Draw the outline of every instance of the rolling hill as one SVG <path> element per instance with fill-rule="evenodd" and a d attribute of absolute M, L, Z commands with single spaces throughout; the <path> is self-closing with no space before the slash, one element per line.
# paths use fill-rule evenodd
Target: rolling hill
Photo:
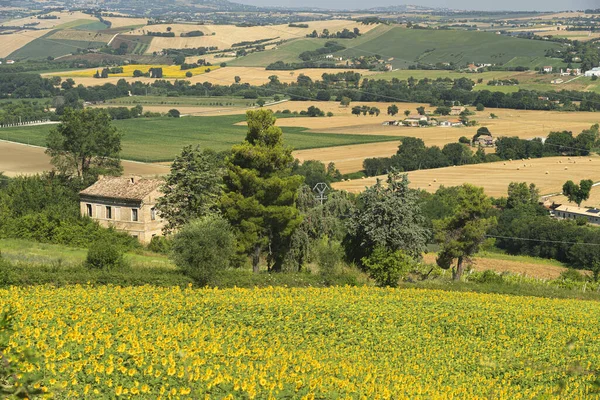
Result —
<path fill-rule="evenodd" d="M 561 46 L 554 43 L 507 37 L 488 32 L 477 32 L 453 30 L 438 30 L 410 29 L 399 27 L 381 26 L 353 41 L 352 45 L 346 44 L 348 48 L 339 53 L 346 57 L 353 57 L 378 54 L 387 59 L 392 58 L 391 62 L 394 68 L 405 68 L 418 62 L 425 64 L 434 64 L 440 62 L 453 62 L 463 64 L 473 62 L 480 63 L 503 64 L 516 57 L 523 59 L 544 57 L 546 49 Z"/>

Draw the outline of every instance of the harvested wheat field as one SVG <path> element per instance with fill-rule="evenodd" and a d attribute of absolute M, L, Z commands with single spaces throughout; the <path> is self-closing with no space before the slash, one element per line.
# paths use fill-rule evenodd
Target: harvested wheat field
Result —
<path fill-rule="evenodd" d="M 594 186 L 591 190 L 589 199 L 583 201 L 581 205 L 583 207 L 593 207 L 597 208 L 600 207 L 600 186 Z M 563 194 L 559 194 L 555 196 L 550 196 L 544 199 L 558 204 L 569 204 L 573 206 L 577 206 L 577 204 L 573 202 L 569 202 L 567 198 Z M 573 179 L 576 183 L 580 183 L 574 179 Z"/>
<path fill-rule="evenodd" d="M 230 48 L 232 44 L 247 41 L 253 41 L 265 39 L 284 40 L 302 38 L 314 30 L 320 32 L 324 29 L 334 32 L 340 31 L 346 28 L 350 30 L 358 28 L 363 34 L 373 29 L 378 25 L 367 25 L 347 20 L 331 20 L 327 21 L 308 21 L 309 28 L 292 28 L 287 25 L 240 27 L 232 25 L 205 25 L 183 24 L 160 24 L 148 26 L 130 31 L 129 34 L 138 35 L 144 35 L 146 31 L 157 32 L 166 32 L 169 26 L 176 37 L 154 37 L 151 44 L 146 52 L 150 53 L 168 48 L 175 48 L 179 49 L 216 46 L 221 50 Z M 193 37 L 180 37 L 180 34 L 197 30 L 202 31 L 205 36 Z"/>
<path fill-rule="evenodd" d="M 106 16 L 102 18 L 112 23 L 110 29 L 143 25 L 147 25 L 149 19 L 141 18 L 114 17 Z"/>
<path fill-rule="evenodd" d="M 492 270 L 499 273 L 509 272 L 507 273 L 517 274 L 538 279 L 557 279 L 567 268 L 556 265 L 549 265 L 550 261 L 548 263 L 534 262 L 529 262 L 515 258 L 514 260 L 508 259 L 477 257 L 473 257 L 470 262 L 470 267 L 475 271 L 481 271 Z M 428 253 L 423 255 L 424 263 L 435 264 L 437 255 L 434 253 Z"/>
<path fill-rule="evenodd" d="M 63 40 L 84 41 L 103 42 L 108 43 L 114 35 L 100 33 L 96 31 L 72 30 L 67 29 L 65 30 L 58 30 L 53 33 L 48 39 L 53 40 Z"/>
<path fill-rule="evenodd" d="M 562 192 L 562 185 L 568 180 L 578 181 L 582 179 L 591 179 L 595 182 L 600 181 L 600 156 L 590 157 L 551 157 L 527 160 L 518 160 L 425 170 L 408 172 L 411 187 L 425 190 L 429 192 L 434 192 L 441 186 L 456 186 L 467 183 L 482 187 L 489 196 L 506 196 L 509 183 L 514 182 L 520 182 L 535 183 L 542 195 Z M 385 180 L 387 176 L 380 176 L 335 183 L 332 185 L 337 189 L 357 193 L 362 191 L 368 186 L 375 184 L 377 179 Z"/>
<path fill-rule="evenodd" d="M 314 80 L 321 80 L 323 73 L 335 73 L 349 71 L 355 71 L 367 76 L 374 73 L 370 71 L 346 69 L 306 69 L 294 71 L 270 71 L 260 67 L 227 67 L 221 68 L 217 66 L 209 67 L 213 70 L 209 73 L 204 72 L 208 67 L 201 67 L 194 69 L 180 71 L 177 66 L 162 66 L 165 74 L 164 79 L 173 81 L 177 78 L 189 81 L 193 84 L 198 83 L 210 82 L 217 85 L 232 85 L 235 81 L 235 76 L 239 76 L 242 82 L 254 85 L 261 85 L 269 82 L 269 76 L 277 75 L 282 83 L 295 82 L 300 74 L 304 74 Z M 47 73 L 42 76 L 59 76 L 63 78 L 72 78 L 76 83 L 86 86 L 95 86 L 107 83 L 115 84 L 121 79 L 125 79 L 129 82 L 153 83 L 157 79 L 140 77 L 133 77 L 133 69 L 147 69 L 151 66 L 132 65 L 123 68 L 129 73 L 111 75 L 103 80 L 92 77 L 99 68 Z M 290 109 L 299 111 L 308 107 L 304 102 L 298 102 L 298 107 L 290 102 Z M 329 105 L 325 102 L 310 102 L 312 103 L 325 104 L 325 108 L 338 109 L 340 104 L 333 102 Z M 191 79 L 184 75 L 189 71 L 195 75 Z M 350 116 L 350 109 L 346 111 Z M 194 57 L 197 59 L 202 57 Z"/>
<path fill-rule="evenodd" d="M 400 141 L 390 141 L 392 142 L 369 143 L 365 144 L 341 146 L 294 151 L 293 155 L 301 161 L 310 160 L 318 160 L 325 163 L 334 162 L 337 168 L 343 173 L 355 172 L 362 169 L 363 159 L 371 157 L 388 157 L 396 153 Z"/>
<path fill-rule="evenodd" d="M 33 30 L 31 31 L 22 31 L 1 36 L 0 45 L 0 58 L 8 57 L 12 53 L 36 39 L 50 32 L 46 30 Z"/>
<path fill-rule="evenodd" d="M 49 156 L 45 154 L 45 148 L 21 144 L 12 142 L 0 141 L 0 172 L 2 172 L 7 176 L 11 177 L 19 175 L 29 175 L 38 174 L 52 169 Z M 154 164 L 148 164 L 129 161 L 122 161 L 125 174 L 140 175 L 145 176 L 164 175 L 169 172 L 169 166 Z"/>
<path fill-rule="evenodd" d="M 98 21 L 98 19 L 90 15 L 78 11 L 74 12 L 68 12 L 52 12 L 45 15 L 53 15 L 58 16 L 58 19 L 39 19 L 36 17 L 29 17 L 3 22 L 0 26 L 22 26 L 29 23 L 40 23 L 34 27 L 38 29 L 48 29 L 56 27 L 60 25 L 68 24 L 78 20 Z"/>
<path fill-rule="evenodd" d="M 331 74 L 340 73 L 349 71 L 354 72 L 358 72 L 365 76 L 373 74 L 375 72 L 362 70 L 313 68 L 290 71 L 279 71 L 267 70 L 261 67 L 225 67 L 196 79 L 189 79 L 192 83 L 209 81 L 214 84 L 223 85 L 229 85 L 235 83 L 235 77 L 239 76 L 242 84 L 261 85 L 269 82 L 269 76 L 277 75 L 280 82 L 285 83 L 296 82 L 300 74 L 310 77 L 313 81 L 318 80 L 322 80 L 322 75 L 326 73 Z M 332 108 L 339 107 L 339 103 L 333 103 Z M 311 102 L 311 105 L 316 103 L 320 104 L 329 102 Z M 307 102 L 298 102 L 302 104 Z M 295 110 L 290 108 L 293 112 Z"/>

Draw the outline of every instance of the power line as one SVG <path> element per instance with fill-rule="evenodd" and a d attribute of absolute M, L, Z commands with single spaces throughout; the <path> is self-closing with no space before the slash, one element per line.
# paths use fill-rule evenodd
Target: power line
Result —
<path fill-rule="evenodd" d="M 539 239 L 527 238 L 507 236 L 491 235 L 485 235 L 486 237 L 491 238 L 505 239 L 516 240 L 529 241 L 549 243 L 556 244 L 562 244 L 579 245 L 577 244 L 592 246 L 600 246 L 600 243 L 592 243 L 576 242 L 560 241 L 544 239 Z"/>

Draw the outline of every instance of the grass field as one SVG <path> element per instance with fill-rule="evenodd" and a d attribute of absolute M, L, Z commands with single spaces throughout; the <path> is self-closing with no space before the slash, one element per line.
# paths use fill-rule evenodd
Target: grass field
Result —
<path fill-rule="evenodd" d="M 87 255 L 87 249 L 74 248 L 66 246 L 53 244 L 39 243 L 31 241 L 18 239 L 0 239 L 0 251 L 3 258 L 15 263 L 19 262 L 23 263 L 39 265 L 57 265 L 72 266 L 84 263 Z M 125 254 L 125 258 L 133 268 L 149 268 L 174 269 L 176 268 L 166 256 L 147 252 L 149 253 L 143 254 L 129 253 Z"/>
<path fill-rule="evenodd" d="M 456 186 L 467 183 L 483 187 L 487 195 L 498 197 L 507 195 L 508 185 L 512 182 L 520 182 L 535 183 L 542 195 L 561 193 L 563 184 L 568 180 L 579 181 L 583 179 L 590 179 L 596 182 L 600 182 L 600 156 L 590 157 L 549 157 L 522 161 L 520 160 L 442 168 L 409 172 L 408 177 L 411 183 L 411 187 L 425 190 L 429 192 L 434 192 L 442 186 Z M 337 189 L 357 193 L 374 184 L 378 178 L 385 180 L 386 176 L 381 176 L 336 183 L 332 185 Z"/>
<path fill-rule="evenodd" d="M 56 32 L 52 31 L 45 35 L 34 40 L 10 54 L 10 57 L 20 60 L 25 59 L 45 59 L 48 57 L 53 57 L 55 58 L 64 55 L 73 53 L 78 49 L 98 48 L 103 46 L 106 42 L 90 40 L 73 40 L 51 39 L 51 36 Z"/>
<path fill-rule="evenodd" d="M 246 132 L 246 127 L 233 124 L 243 121 L 245 117 L 241 114 L 232 116 L 188 117 L 177 119 L 164 117 L 158 118 L 123 120 L 114 121 L 114 125 L 123 133 L 122 145 L 123 149 L 121 156 L 125 159 L 143 161 L 172 161 L 184 145 L 197 144 L 204 148 L 211 148 L 217 151 L 229 150 L 232 145 L 240 143 L 244 139 Z M 303 128 L 293 127 L 285 127 L 284 132 L 284 139 L 286 144 L 296 149 L 306 149 L 364 143 L 387 141 L 390 137 L 373 135 L 346 135 L 310 133 Z M 4 129 L 0 130 L 0 139 L 43 146 L 46 142 L 46 137 L 50 129 L 50 126 L 31 126 Z"/>
<path fill-rule="evenodd" d="M 303 61 L 297 56 L 304 51 L 312 51 L 324 46 L 328 39 L 298 38 L 278 46 L 274 49 L 266 51 L 256 52 L 233 60 L 227 63 L 232 66 L 242 66 L 255 67 L 260 66 L 264 67 L 277 61 L 282 61 L 288 63 L 298 63 Z"/>
<path fill-rule="evenodd" d="M 217 290 L 144 287 L 135 288 L 79 286 L 59 288 L 39 287 L 0 289 L 0 307 L 11 307 L 17 313 L 9 357 L 16 347 L 31 346 L 40 357 L 41 386 L 61 398 L 163 397 L 186 398 L 224 397 L 228 395 L 241 398 L 394 398 L 400 394 L 407 398 L 555 398 L 593 398 L 595 374 L 591 372 L 600 361 L 599 326 L 593 322 L 600 318 L 598 302 L 414 289 L 401 290 L 369 288 L 288 289 L 282 288 Z"/>
<path fill-rule="evenodd" d="M 556 44 L 523 39 L 510 38 L 492 33 L 444 30 L 421 30 L 387 26 L 380 27 L 366 35 L 354 40 L 349 48 L 339 53 L 344 56 L 361 56 L 378 54 L 387 59 L 394 58 L 390 62 L 397 68 L 404 68 L 417 62 L 432 64 L 440 62 L 455 62 L 464 64 L 469 62 L 501 64 L 519 56 L 532 58 L 544 56 L 546 49 L 560 47 Z"/>
<path fill-rule="evenodd" d="M 94 42 L 100 42 L 107 43 L 112 37 L 112 35 L 104 34 L 97 31 L 89 30 L 84 30 L 68 29 L 66 30 L 56 30 L 48 39 L 53 41 L 58 40 L 84 41 L 82 39 L 88 40 Z"/>
<path fill-rule="evenodd" d="M 105 30 L 109 27 L 107 25 L 99 21 L 94 21 L 90 22 L 88 21 L 87 23 L 79 25 L 73 27 L 73 29 L 77 30 L 92 31 L 100 31 Z"/>

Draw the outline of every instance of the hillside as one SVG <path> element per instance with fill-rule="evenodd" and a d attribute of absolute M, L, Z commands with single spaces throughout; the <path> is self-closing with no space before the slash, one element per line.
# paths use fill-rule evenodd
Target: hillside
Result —
<path fill-rule="evenodd" d="M 425 64 L 452 62 L 463 64 L 470 62 L 500 64 L 505 63 L 516 57 L 525 57 L 529 58 L 544 57 L 546 49 L 560 46 L 553 43 L 506 37 L 487 32 L 406 29 L 402 27 L 379 27 L 371 32 L 353 41 L 353 45 L 347 45 L 348 49 L 344 50 L 340 54 L 346 57 L 353 57 L 378 54 L 387 59 L 392 58 L 391 62 L 394 68 L 405 68 L 418 62 Z"/>

